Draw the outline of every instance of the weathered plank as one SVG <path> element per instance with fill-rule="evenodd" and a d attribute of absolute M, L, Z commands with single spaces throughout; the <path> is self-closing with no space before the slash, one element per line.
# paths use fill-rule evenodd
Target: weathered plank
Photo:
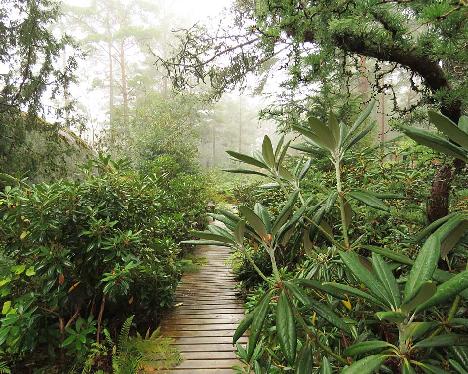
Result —
<path fill-rule="evenodd" d="M 166 336 L 174 338 L 174 346 L 181 352 L 182 362 L 179 366 L 162 372 L 174 374 L 221 374 L 234 373 L 233 366 L 240 365 L 240 361 L 236 358 L 235 349 L 232 343 L 232 337 L 238 324 L 245 315 L 242 302 L 238 298 L 238 294 L 235 289 L 236 283 L 233 273 L 228 267 L 229 249 L 225 247 L 207 247 L 201 246 L 196 249 L 195 254 L 205 258 L 208 262 L 198 271 L 184 275 L 176 291 L 176 306 L 163 320 L 160 331 Z M 247 336 L 242 336 L 238 342 L 247 343 Z"/>

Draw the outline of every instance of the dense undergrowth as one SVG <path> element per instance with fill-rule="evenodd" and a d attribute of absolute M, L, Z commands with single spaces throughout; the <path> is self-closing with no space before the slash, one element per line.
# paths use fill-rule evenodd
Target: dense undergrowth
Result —
<path fill-rule="evenodd" d="M 183 264 L 180 260 L 182 248 L 177 243 L 187 238 L 190 230 L 204 225 L 204 213 L 208 194 L 204 177 L 195 167 L 188 174 L 168 155 L 146 162 L 142 171 L 133 170 L 123 161 L 115 162 L 106 156 L 88 163 L 83 182 L 59 181 L 29 185 L 19 181 L 18 186 L 7 186 L 0 196 L 1 302 L 3 306 L 0 322 L 0 341 L 1 359 L 11 367 L 14 372 L 23 372 L 32 365 L 35 372 L 66 372 L 72 369 L 79 372 L 84 368 L 90 372 L 101 370 L 105 372 L 131 373 L 137 370 L 118 370 L 114 367 L 119 359 L 123 362 L 131 359 L 144 360 L 141 351 L 148 350 L 153 359 L 158 356 L 153 352 L 165 342 L 157 334 L 150 334 L 157 326 L 163 310 L 172 304 L 175 290 Z M 122 333 L 126 342 L 130 329 L 140 331 L 144 338 L 130 338 L 132 349 L 125 349 L 119 345 L 131 346 L 116 340 L 122 327 L 129 316 L 134 316 Z M 166 345 L 167 352 L 159 357 L 170 362 L 174 354 Z M 123 360 L 118 352 L 128 356 Z M 130 355 L 133 348 L 138 353 Z"/>
<path fill-rule="evenodd" d="M 282 139 L 275 149 L 266 135 L 261 151 L 251 155 L 229 152 L 242 166 L 233 173 L 261 175 L 264 181 L 233 191 L 238 203 L 238 211 L 221 209 L 213 216 L 227 226 L 196 233 L 204 244 L 226 244 L 234 247 L 233 265 L 246 295 L 248 313 L 234 334 L 233 343 L 249 328 L 248 346 L 237 344 L 238 355 L 245 364 L 244 372 L 267 373 L 293 372 L 298 373 L 437 373 L 456 372 L 464 374 L 468 364 L 467 305 L 468 272 L 466 268 L 468 230 L 467 181 L 466 173 L 458 173 L 453 181 L 451 214 L 430 224 L 426 222 L 426 199 L 431 180 L 430 172 L 448 155 L 466 161 L 468 127 L 461 122 L 460 131 L 444 116 L 431 112 L 430 117 L 436 127 L 458 144 L 451 143 L 443 136 L 424 130 L 402 129 L 412 138 L 441 152 L 437 156 L 429 149 L 404 140 L 396 141 L 382 149 L 358 144 L 374 126 L 364 122 L 371 109 L 370 105 L 351 125 L 340 123 L 332 114 L 325 123 L 311 116 L 308 124 L 294 129 L 305 136 L 307 143 L 297 146 L 304 156 L 288 156 L 290 144 Z"/>

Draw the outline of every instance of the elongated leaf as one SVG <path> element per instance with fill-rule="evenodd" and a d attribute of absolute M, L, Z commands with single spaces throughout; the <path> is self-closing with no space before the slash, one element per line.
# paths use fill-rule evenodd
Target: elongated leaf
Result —
<path fill-rule="evenodd" d="M 272 226 L 271 222 L 271 218 L 266 208 L 262 205 L 258 203 L 256 203 L 254 207 L 254 213 L 259 217 L 260 217 L 268 233 L 271 232 L 271 226 Z"/>
<path fill-rule="evenodd" d="M 405 134 L 416 142 L 431 148 L 437 151 L 462 160 L 462 161 L 467 162 L 468 159 L 466 151 L 440 136 L 425 130 L 418 129 L 406 126 L 400 126 L 401 129 Z"/>
<path fill-rule="evenodd" d="M 303 346 L 300 352 L 299 351 L 298 357 L 296 363 L 296 367 L 295 374 L 310 374 L 313 370 L 314 362 L 313 351 L 311 346 L 309 342 L 307 341 Z"/>
<path fill-rule="evenodd" d="M 184 241 L 181 241 L 180 244 L 195 245 L 210 245 L 221 246 L 225 246 L 226 243 L 224 242 L 212 240 L 188 240 Z"/>
<path fill-rule="evenodd" d="M 460 364 L 456 361 L 452 359 L 449 359 L 449 361 L 452 367 L 460 374 L 468 374 L 468 371 L 463 368 L 461 364 Z"/>
<path fill-rule="evenodd" d="M 408 256 L 394 252 L 394 251 L 388 249 L 370 245 L 363 245 L 363 248 L 367 249 L 375 253 L 377 253 L 383 256 L 403 264 L 410 265 L 414 263 Z"/>
<path fill-rule="evenodd" d="M 365 121 L 372 111 L 375 105 L 375 100 L 371 100 L 364 110 L 360 113 L 358 117 L 350 129 L 349 133 L 352 134 L 356 131 L 359 126 Z"/>
<path fill-rule="evenodd" d="M 429 110 L 428 113 L 430 121 L 436 126 L 439 131 L 443 132 L 446 136 L 466 149 L 468 149 L 468 134 L 462 130 L 452 121 L 447 117 L 442 114 Z"/>
<path fill-rule="evenodd" d="M 279 166 L 278 171 L 278 173 L 281 178 L 286 180 L 290 182 L 294 182 L 295 178 L 294 176 L 289 170 L 282 166 Z"/>
<path fill-rule="evenodd" d="M 312 146 L 312 147 L 306 146 L 308 147 L 293 146 L 292 148 L 301 150 L 308 153 L 314 154 L 315 151 L 314 148 L 315 147 L 319 148 L 320 150 L 329 152 L 330 150 L 327 146 L 327 145 L 323 143 L 316 133 L 307 128 L 305 128 L 301 126 L 292 126 L 294 130 L 298 132 L 307 137 Z"/>
<path fill-rule="evenodd" d="M 312 159 L 309 159 L 303 166 L 301 170 L 297 176 L 298 180 L 301 181 L 305 176 L 312 165 Z"/>
<path fill-rule="evenodd" d="M 412 322 L 407 325 L 402 332 L 402 342 L 410 339 L 413 341 L 417 340 L 418 338 L 422 336 L 427 332 L 435 328 L 439 323 L 435 321 L 428 322 Z"/>
<path fill-rule="evenodd" d="M 317 301 L 312 298 L 309 298 L 309 304 L 314 311 L 320 316 L 326 320 L 331 324 L 345 332 L 350 335 L 351 333 L 350 327 L 344 322 L 342 318 L 337 315 L 332 309 L 324 304 Z"/>
<path fill-rule="evenodd" d="M 448 300 L 452 299 L 454 297 L 464 290 L 468 289 L 468 271 L 466 270 L 462 272 L 452 277 L 452 278 L 438 286 L 436 291 L 431 298 L 419 305 L 416 309 L 417 312 L 423 311 L 433 306 L 440 305 Z"/>
<path fill-rule="evenodd" d="M 223 171 L 236 174 L 241 174 L 254 175 L 258 175 L 266 177 L 268 176 L 267 174 L 257 171 L 247 169 L 243 169 L 239 168 L 240 169 L 223 169 Z"/>
<path fill-rule="evenodd" d="M 344 354 L 346 356 L 355 356 L 374 351 L 381 351 L 384 349 L 392 347 L 396 348 L 395 346 L 387 342 L 379 340 L 371 340 L 354 344 L 345 349 Z"/>
<path fill-rule="evenodd" d="M 328 126 L 334 139 L 335 148 L 337 148 L 340 143 L 341 143 L 340 132 L 340 127 L 337 119 L 334 113 L 330 112 L 328 120 Z"/>
<path fill-rule="evenodd" d="M 458 125 L 458 126 L 461 130 L 467 134 L 468 134 L 468 116 L 464 115 L 462 115 L 459 120 Z"/>
<path fill-rule="evenodd" d="M 274 156 L 275 159 L 278 159 L 279 156 L 284 142 L 284 135 L 282 135 L 276 146 Z"/>
<path fill-rule="evenodd" d="M 285 157 L 289 148 L 291 141 L 288 141 L 283 148 L 283 149 L 278 158 L 277 157 L 277 162 L 276 166 L 279 170 L 279 168 L 282 164 Z"/>
<path fill-rule="evenodd" d="M 330 150 L 334 150 L 336 148 L 337 144 L 330 129 L 321 121 L 314 117 L 309 117 L 308 122 L 309 126 L 319 139 L 320 143 Z"/>
<path fill-rule="evenodd" d="M 420 367 L 424 373 L 431 374 L 448 374 L 448 372 L 441 368 L 437 366 L 429 364 L 425 362 L 421 362 L 415 361 L 417 362 L 413 362 Z"/>
<path fill-rule="evenodd" d="M 381 366 L 388 356 L 384 355 L 370 355 L 360 360 L 355 362 L 350 366 L 343 369 L 341 373 L 344 374 L 371 374 Z"/>
<path fill-rule="evenodd" d="M 414 369 L 411 365 L 408 359 L 404 358 L 403 361 L 401 370 L 401 374 L 414 374 L 416 373 Z"/>
<path fill-rule="evenodd" d="M 468 346 L 468 335 L 454 334 L 443 334 L 445 335 L 440 335 L 428 338 L 420 341 L 415 344 L 412 348 L 426 348 L 446 346 Z"/>
<path fill-rule="evenodd" d="M 320 374 L 332 374 L 332 369 L 330 364 L 326 356 L 323 356 L 322 359 L 322 363 L 320 369 Z"/>
<path fill-rule="evenodd" d="M 267 293 L 266 293 L 257 306 L 254 311 L 254 316 L 252 321 L 248 343 L 248 350 L 247 359 L 250 360 L 261 333 L 263 324 L 265 319 L 268 312 L 270 302 L 273 290 L 271 290 Z"/>
<path fill-rule="evenodd" d="M 430 281 L 427 281 L 422 284 L 417 292 L 413 298 L 401 306 L 402 311 L 407 313 L 415 309 L 419 305 L 429 300 L 435 293 L 437 288 L 434 282 Z"/>
<path fill-rule="evenodd" d="M 403 302 L 406 303 L 414 297 L 423 283 L 431 279 L 440 257 L 440 248 L 441 244 L 437 236 L 431 235 L 425 242 L 418 255 L 408 276 L 404 292 L 404 298 Z"/>
<path fill-rule="evenodd" d="M 385 262 L 379 254 L 373 253 L 372 258 L 373 267 L 378 278 L 384 287 L 389 298 L 392 302 L 392 304 L 395 308 L 399 307 L 401 302 L 400 293 L 397 282 L 390 268 Z"/>
<path fill-rule="evenodd" d="M 265 135 L 263 140 L 262 147 L 262 154 L 265 161 L 267 165 L 272 169 L 275 165 L 275 158 L 272 145 L 270 138 L 266 135 Z"/>
<path fill-rule="evenodd" d="M 385 211 L 388 211 L 388 206 L 381 200 L 371 194 L 368 193 L 364 191 L 352 191 L 347 194 L 348 196 L 353 198 L 373 208 Z"/>
<path fill-rule="evenodd" d="M 242 244 L 244 240 L 245 228 L 245 222 L 243 221 L 239 221 L 236 226 L 234 230 L 234 233 L 237 243 Z"/>
<path fill-rule="evenodd" d="M 365 292 L 350 286 L 344 284 L 340 284 L 332 282 L 327 282 L 323 283 L 323 285 L 324 286 L 330 287 L 336 291 L 334 292 L 341 292 L 341 294 L 346 295 L 350 294 L 364 299 L 367 300 L 376 305 L 385 305 L 383 302 L 368 293 Z M 333 296 L 333 293 L 329 293 L 332 294 Z"/>
<path fill-rule="evenodd" d="M 413 242 L 417 243 L 425 238 L 432 233 L 443 224 L 449 220 L 451 218 L 459 214 L 459 213 L 455 212 L 450 214 L 449 214 L 433 222 L 420 231 L 413 237 L 412 242 Z"/>
<path fill-rule="evenodd" d="M 310 279 L 305 279 L 299 278 L 301 279 L 295 279 L 295 282 L 302 287 L 315 289 L 316 290 L 320 291 L 325 292 L 325 293 L 340 299 L 343 299 L 343 292 L 340 290 L 338 290 L 331 286 L 323 284 L 320 282 L 316 280 Z"/>
<path fill-rule="evenodd" d="M 231 238 L 209 232 L 194 231 L 193 234 L 201 239 L 211 240 L 221 242 L 228 244 L 234 244 L 234 242 Z"/>
<path fill-rule="evenodd" d="M 376 123 L 375 121 L 371 121 L 367 126 L 356 134 L 352 136 L 350 136 L 348 140 L 345 143 L 343 149 L 347 150 L 351 148 L 361 140 L 374 128 Z"/>
<path fill-rule="evenodd" d="M 239 210 L 258 235 L 264 240 L 267 238 L 267 234 L 268 234 L 265 226 L 262 220 L 251 209 L 245 206 L 241 206 Z"/>
<path fill-rule="evenodd" d="M 351 252 L 346 252 L 340 251 L 339 254 L 341 258 L 345 264 L 360 281 L 366 285 L 376 298 L 387 305 L 391 306 L 390 301 L 386 297 L 386 293 L 384 288 L 380 281 L 376 278 L 372 272 L 368 271 L 368 269 L 362 265 L 358 257 L 355 253 Z"/>
<path fill-rule="evenodd" d="M 459 214 L 454 216 L 440 226 L 433 234 L 438 236 L 441 243 L 441 257 L 445 258 L 450 251 L 458 242 L 468 231 L 468 219 L 466 215 Z"/>
<path fill-rule="evenodd" d="M 253 312 L 246 315 L 239 324 L 233 336 L 233 346 L 240 339 L 250 326 L 252 323 L 254 315 L 254 313 Z"/>
<path fill-rule="evenodd" d="M 234 158 L 250 165 L 258 167 L 263 169 L 267 169 L 267 165 L 261 161 L 260 161 L 253 157 L 240 153 L 233 151 L 227 151 L 227 152 L 230 156 Z"/>
<path fill-rule="evenodd" d="M 329 322 L 333 325 L 350 334 L 350 329 L 348 325 L 338 316 L 336 314 L 332 309 L 308 296 L 296 285 L 290 282 L 284 282 L 285 287 L 287 287 L 292 293 L 295 297 L 305 305 L 310 306 L 320 316 Z"/>
<path fill-rule="evenodd" d="M 294 191 L 289 197 L 288 201 L 286 203 L 276 218 L 271 231 L 272 235 L 275 235 L 278 231 L 285 223 L 289 217 L 292 213 L 293 209 L 298 197 L 298 191 Z"/>
<path fill-rule="evenodd" d="M 374 314 L 380 319 L 378 320 L 386 320 L 395 323 L 399 323 L 403 322 L 406 316 L 402 313 L 401 312 L 389 311 L 381 311 L 383 312 L 378 312 Z"/>
<path fill-rule="evenodd" d="M 297 343 L 296 328 L 291 304 L 285 292 L 282 290 L 277 304 L 276 315 L 276 326 L 277 334 L 281 349 L 289 363 L 293 364 L 295 360 Z"/>

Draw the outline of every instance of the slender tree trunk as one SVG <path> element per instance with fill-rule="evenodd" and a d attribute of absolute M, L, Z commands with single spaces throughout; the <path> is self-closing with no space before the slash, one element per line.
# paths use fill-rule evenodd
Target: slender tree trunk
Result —
<path fill-rule="evenodd" d="M 212 167 L 215 167 L 216 157 L 216 130 L 215 121 L 212 121 L 212 125 L 211 130 L 212 134 Z"/>
<path fill-rule="evenodd" d="M 238 148 L 238 152 L 241 153 L 242 151 L 242 144 L 243 140 L 242 135 L 242 113 L 241 100 L 241 96 L 239 96 L 239 127 L 238 142 L 239 140 Z"/>
<path fill-rule="evenodd" d="M 128 92 L 127 75 L 126 70 L 125 47 L 125 41 L 123 38 L 120 44 L 120 59 L 122 88 L 123 106 L 123 112 L 124 126 L 126 127 L 128 123 L 128 112 L 129 108 L 128 97 Z"/>
<path fill-rule="evenodd" d="M 113 57 L 112 53 L 113 43 L 112 33 L 110 24 L 109 13 L 107 16 L 107 23 L 108 41 L 107 45 L 108 49 L 109 76 L 109 120 L 110 138 L 110 142 L 112 146 L 115 142 L 115 133 L 113 125 L 113 119 L 114 97 L 114 82 L 113 61 Z"/>
<path fill-rule="evenodd" d="M 379 118 L 380 126 L 380 142 L 383 150 L 385 139 L 385 93 L 381 92 L 379 97 L 380 101 L 380 114 Z"/>
<path fill-rule="evenodd" d="M 362 95 L 365 99 L 367 99 L 369 91 L 368 70 L 366 64 L 366 57 L 364 56 L 360 56 L 359 59 L 359 73 L 360 71 L 359 80 L 359 89 Z"/>

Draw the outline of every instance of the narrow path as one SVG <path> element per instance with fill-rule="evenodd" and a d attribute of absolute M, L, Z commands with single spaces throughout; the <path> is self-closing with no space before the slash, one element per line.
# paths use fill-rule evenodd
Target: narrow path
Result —
<path fill-rule="evenodd" d="M 176 306 L 162 321 L 161 330 L 164 335 L 175 339 L 175 345 L 179 350 L 183 359 L 182 364 L 164 373 L 183 374 L 202 374 L 230 374 L 235 372 L 231 367 L 240 363 L 234 353 L 235 349 L 232 344 L 232 337 L 237 326 L 244 315 L 243 303 L 237 298 L 234 288 L 235 282 L 232 272 L 226 264 L 230 251 L 228 247 L 198 246 L 195 250 L 195 255 L 207 258 L 207 264 L 203 265 L 199 271 L 192 273 L 188 273 L 183 276 L 176 293 Z M 246 338 L 242 337 L 240 342 L 245 342 Z"/>

